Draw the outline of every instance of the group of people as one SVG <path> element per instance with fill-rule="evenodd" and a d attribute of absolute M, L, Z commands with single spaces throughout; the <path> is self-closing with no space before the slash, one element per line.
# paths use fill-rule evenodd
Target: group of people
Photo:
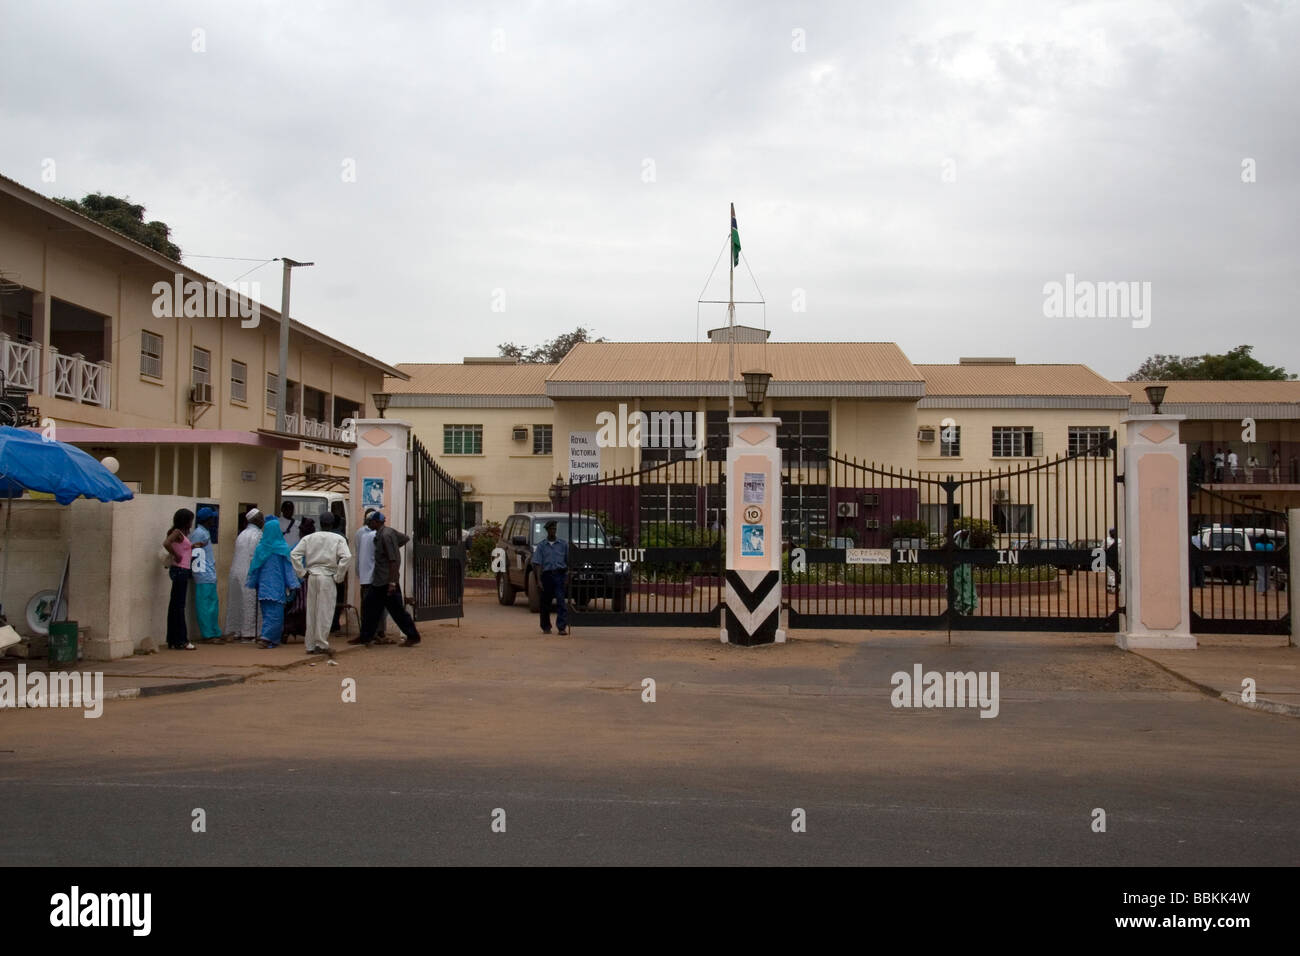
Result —
<path fill-rule="evenodd" d="M 1243 474 L 1238 454 L 1231 449 L 1225 450 L 1221 447 L 1216 449 L 1209 463 L 1208 475 L 1213 482 L 1236 481 Z M 1268 481 L 1279 482 L 1282 463 L 1280 453 L 1274 450 L 1270 467 L 1253 454 L 1249 456 L 1243 475 L 1248 483 L 1262 480 L 1259 473 L 1268 466 Z M 1206 464 L 1201 454 L 1200 449 L 1196 449 L 1189 460 L 1190 477 L 1198 484 L 1207 478 Z"/>
<path fill-rule="evenodd" d="M 320 515 L 319 528 L 311 517 L 295 519 L 292 501 L 283 503 L 281 517 L 267 520 L 256 507 L 245 513 L 246 526 L 236 539 L 230 574 L 226 633 L 236 640 L 268 649 L 279 647 L 286 634 L 303 633 L 308 654 L 330 654 L 329 635 L 339 631 L 345 604 L 345 582 L 355 558 L 340 518 L 329 512 Z M 226 643 L 220 626 L 214 538 L 217 513 L 203 506 L 196 514 L 188 509 L 177 510 L 163 543 L 171 587 L 167 619 L 167 646 L 173 649 L 193 650 L 197 646 L 189 639 L 186 609 L 190 581 L 195 584 L 195 609 L 202 643 Z M 387 525 L 384 513 L 369 508 L 354 539 L 356 568 L 361 588 L 360 633 L 349 644 L 387 643 L 385 620 L 390 616 L 406 638 L 400 646 L 418 646 L 421 637 L 405 607 L 400 587 L 401 550 L 410 538 Z M 285 620 L 296 608 L 301 618 L 297 623 Z"/>

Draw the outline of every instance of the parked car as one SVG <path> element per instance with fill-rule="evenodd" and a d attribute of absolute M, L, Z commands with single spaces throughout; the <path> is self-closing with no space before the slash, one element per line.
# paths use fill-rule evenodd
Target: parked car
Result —
<path fill-rule="evenodd" d="M 282 500 L 293 502 L 295 518 L 311 517 L 319 527 L 320 514 L 330 512 L 343 520 L 345 529 L 350 533 L 355 530 L 350 523 L 347 507 L 347 496 L 339 492 L 300 490 L 282 490 Z"/>
<path fill-rule="evenodd" d="M 1287 533 L 1278 530 L 1258 528 L 1240 528 L 1215 524 L 1199 530 L 1197 534 L 1202 551 L 1248 552 L 1257 550 L 1256 544 L 1263 541 L 1271 541 L 1275 552 L 1287 548 Z M 1207 574 L 1216 574 L 1220 579 L 1242 584 L 1254 576 L 1254 567 L 1219 566 L 1207 568 Z M 1275 568 L 1276 583 L 1279 589 L 1286 589 L 1286 573 L 1284 567 Z"/>
<path fill-rule="evenodd" d="M 537 613 L 541 605 L 541 586 L 539 573 L 532 563 L 533 548 L 547 537 L 545 526 L 547 521 L 554 520 L 558 523 L 557 538 L 568 541 L 571 547 L 567 589 L 570 601 L 578 607 L 585 607 L 592 599 L 609 598 L 614 612 L 623 612 L 631 586 L 631 566 L 625 561 L 584 561 L 576 566 L 573 548 L 619 548 L 621 541 L 607 536 L 601 523 L 596 517 L 563 513 L 534 512 L 513 514 L 504 522 L 500 543 L 505 552 L 507 570 L 496 574 L 498 601 L 503 605 L 512 605 L 519 591 L 526 592 L 529 611 Z"/>

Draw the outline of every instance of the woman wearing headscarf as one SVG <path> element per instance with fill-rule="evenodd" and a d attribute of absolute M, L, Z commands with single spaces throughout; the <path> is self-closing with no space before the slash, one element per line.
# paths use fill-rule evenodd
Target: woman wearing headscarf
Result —
<path fill-rule="evenodd" d="M 195 645 L 188 640 L 186 617 L 186 603 L 190 581 L 193 577 L 191 569 L 191 543 L 188 536 L 194 520 L 194 512 L 181 508 L 174 513 L 172 525 L 165 538 L 163 545 L 172 554 L 172 564 L 168 567 L 171 589 L 168 609 L 166 638 L 168 647 L 174 649 L 195 650 Z"/>
<path fill-rule="evenodd" d="M 190 535 L 192 548 L 191 569 L 195 586 L 195 605 L 201 640 L 205 644 L 224 644 L 219 622 L 219 606 L 215 549 L 212 540 L 216 528 L 217 512 L 210 507 L 201 507 L 197 513 L 195 526 Z"/>
<path fill-rule="evenodd" d="M 248 525 L 237 535 L 230 574 L 230 586 L 228 603 L 227 632 L 244 643 L 251 643 L 257 635 L 257 594 L 245 587 L 250 566 L 258 544 L 261 539 L 264 519 L 259 509 L 251 508 L 245 516 Z"/>
<path fill-rule="evenodd" d="M 261 638 L 257 641 L 260 647 L 267 649 L 279 646 L 282 641 L 285 603 L 300 586 L 289 557 L 290 551 L 277 521 L 265 522 L 261 539 L 254 553 L 247 576 L 246 587 L 256 592 L 262 613 Z"/>

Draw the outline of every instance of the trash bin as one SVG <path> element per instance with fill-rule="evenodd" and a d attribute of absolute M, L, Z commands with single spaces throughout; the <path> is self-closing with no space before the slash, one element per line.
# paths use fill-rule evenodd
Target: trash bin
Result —
<path fill-rule="evenodd" d="M 75 665 L 78 659 L 78 623 L 73 621 L 52 622 L 49 626 L 48 645 L 48 657 L 50 665 L 59 664 L 71 664 Z"/>

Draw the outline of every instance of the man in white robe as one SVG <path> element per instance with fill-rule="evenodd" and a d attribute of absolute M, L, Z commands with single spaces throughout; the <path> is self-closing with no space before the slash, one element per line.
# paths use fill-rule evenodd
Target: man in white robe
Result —
<path fill-rule="evenodd" d="M 246 514 L 247 526 L 236 538 L 233 559 L 230 572 L 226 627 L 228 635 L 251 643 L 258 635 L 257 592 L 244 586 L 253 555 L 261 539 L 264 519 L 259 510 L 253 507 Z"/>
<path fill-rule="evenodd" d="M 307 654 L 330 654 L 328 639 L 334 615 L 337 596 L 336 584 L 344 580 L 353 556 L 345 538 L 329 530 L 320 530 L 301 538 L 291 551 L 290 557 L 299 578 L 307 578 L 305 645 Z"/>

